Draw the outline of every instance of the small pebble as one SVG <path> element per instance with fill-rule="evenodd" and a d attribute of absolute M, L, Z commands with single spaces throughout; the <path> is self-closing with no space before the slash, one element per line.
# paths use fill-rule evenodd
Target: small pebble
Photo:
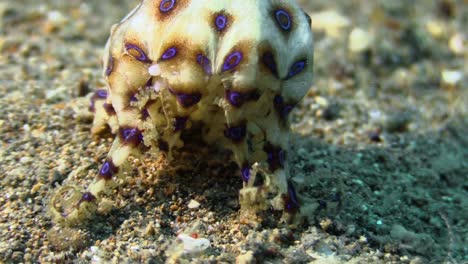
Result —
<path fill-rule="evenodd" d="M 159 65 L 158 64 L 155 64 L 151 65 L 148 69 L 148 73 L 152 76 L 159 76 L 161 74 L 161 70 Z"/>
<path fill-rule="evenodd" d="M 457 33 L 450 38 L 449 43 L 449 47 L 453 53 L 458 54 L 456 55 L 461 55 L 463 54 L 465 49 L 464 44 L 465 40 L 463 35 L 461 33 Z"/>
<path fill-rule="evenodd" d="M 192 236 L 185 234 L 182 233 L 177 236 L 178 239 L 182 241 L 184 250 L 184 253 L 190 254 L 193 253 L 199 253 L 205 250 L 209 247 L 210 247 L 210 242 L 208 239 L 204 238 L 193 238 Z"/>
<path fill-rule="evenodd" d="M 192 201 L 191 199 L 188 205 L 189 210 L 190 209 L 194 209 L 199 207 L 200 205 L 200 203 L 195 200 L 192 199 Z"/>
<path fill-rule="evenodd" d="M 363 29 L 359 28 L 354 28 L 351 32 L 349 36 L 349 42 L 348 40 L 349 46 L 349 50 L 352 52 L 358 53 L 366 50 L 370 48 L 372 42 L 372 38 L 371 34 Z"/>
<path fill-rule="evenodd" d="M 457 84 L 461 81 L 463 77 L 463 73 L 460 71 L 448 70 L 444 70 L 442 73 L 442 81 L 444 84 L 451 85 L 453 86 Z"/>

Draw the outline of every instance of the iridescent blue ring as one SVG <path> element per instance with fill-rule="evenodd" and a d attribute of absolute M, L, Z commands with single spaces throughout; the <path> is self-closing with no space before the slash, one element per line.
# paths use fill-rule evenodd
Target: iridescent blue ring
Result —
<path fill-rule="evenodd" d="M 128 43 L 125 46 L 125 47 L 127 51 L 134 50 L 138 52 L 139 56 L 134 58 L 142 62 L 148 62 L 150 61 L 146 54 L 145 53 L 141 48 L 136 45 Z"/>
<path fill-rule="evenodd" d="M 291 78 L 303 71 L 306 66 L 306 62 L 305 60 L 301 60 L 296 62 L 290 67 L 286 80 L 287 79 Z"/>
<path fill-rule="evenodd" d="M 218 15 L 215 19 L 215 24 L 219 32 L 220 31 L 221 31 L 225 29 L 227 24 L 227 20 L 226 16 L 222 15 Z"/>
<path fill-rule="evenodd" d="M 223 72 L 226 71 L 230 70 L 238 65 L 241 61 L 243 57 L 243 56 L 242 52 L 236 51 L 233 52 L 227 56 L 224 62 L 222 69 Z"/>
<path fill-rule="evenodd" d="M 162 54 L 161 59 L 162 60 L 167 60 L 172 58 L 177 55 L 177 48 L 175 47 L 171 47 L 169 48 Z"/>
<path fill-rule="evenodd" d="M 163 0 L 162 2 L 161 0 L 160 6 L 159 8 L 161 12 L 165 12 L 164 13 L 169 11 L 175 6 L 176 2 L 175 0 Z"/>
<path fill-rule="evenodd" d="M 282 9 L 280 9 L 275 11 L 275 16 L 276 20 L 281 28 L 286 31 L 289 31 L 291 28 L 291 19 L 289 13 Z"/>

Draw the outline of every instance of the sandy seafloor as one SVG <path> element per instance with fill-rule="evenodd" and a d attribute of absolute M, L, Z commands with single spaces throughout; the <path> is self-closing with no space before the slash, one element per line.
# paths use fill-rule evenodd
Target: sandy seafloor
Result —
<path fill-rule="evenodd" d="M 95 175 L 112 142 L 112 135 L 97 137 L 90 134 L 92 114 L 88 112 L 88 94 L 103 84 L 100 62 L 104 45 L 111 25 L 119 20 L 138 3 L 134 0 L 81 1 L 41 0 L 2 0 L 0 8 L 0 263 L 165 263 L 435 263 L 468 263 L 468 125 L 467 48 L 468 2 L 463 0 L 375 1 L 342 0 L 338 1 L 302 1 L 301 5 L 312 16 L 315 39 L 314 85 L 292 117 L 294 143 L 290 159 L 293 177 L 298 193 L 317 202 L 307 205 L 306 219 L 295 227 L 279 221 L 278 215 L 266 212 L 256 224 L 239 222 L 237 192 L 241 185 L 236 168 L 222 161 L 196 160 L 192 170 L 177 171 L 174 177 L 158 178 L 154 176 L 154 157 L 147 156 L 145 161 L 135 161 L 135 169 L 113 198 L 113 208 L 77 228 L 67 228 L 54 225 L 46 211 L 50 198 L 57 185 L 65 184 L 87 185 Z M 210 247 L 198 253 L 185 253 L 176 236 L 181 233 L 210 240 Z"/>

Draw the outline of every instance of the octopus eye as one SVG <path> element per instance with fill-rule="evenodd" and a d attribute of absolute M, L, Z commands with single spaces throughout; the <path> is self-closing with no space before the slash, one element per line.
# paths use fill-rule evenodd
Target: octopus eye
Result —
<path fill-rule="evenodd" d="M 161 60 L 168 60 L 172 58 L 177 55 L 177 48 L 173 47 L 168 48 L 163 54 L 162 53 Z"/>
<path fill-rule="evenodd" d="M 161 12 L 165 13 L 169 11 L 174 8 L 175 4 L 176 4 L 176 0 L 165 0 L 161 1 L 159 9 Z"/>
<path fill-rule="evenodd" d="M 276 21 L 280 27 L 282 29 L 285 31 L 290 31 L 292 24 L 291 18 L 288 12 L 282 9 L 279 9 L 274 12 Z"/>
<path fill-rule="evenodd" d="M 126 51 L 133 57 L 139 61 L 144 62 L 150 62 L 149 58 L 147 56 L 143 50 L 135 44 L 127 43 L 125 46 Z"/>
<path fill-rule="evenodd" d="M 215 19 L 215 25 L 218 31 L 221 31 L 225 29 L 227 25 L 227 17 L 223 15 L 217 15 Z"/>
<path fill-rule="evenodd" d="M 295 62 L 290 68 L 287 76 L 286 79 L 289 79 L 293 77 L 303 71 L 306 66 L 306 60 L 302 60 Z"/>
<path fill-rule="evenodd" d="M 237 51 L 230 53 L 225 59 L 224 62 L 222 69 L 223 72 L 226 71 L 230 70 L 237 66 L 241 61 L 243 57 L 243 55 L 241 52 Z"/>

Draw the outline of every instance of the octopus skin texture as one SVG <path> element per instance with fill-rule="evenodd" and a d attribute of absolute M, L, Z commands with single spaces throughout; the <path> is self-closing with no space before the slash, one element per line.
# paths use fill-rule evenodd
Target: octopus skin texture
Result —
<path fill-rule="evenodd" d="M 313 47 L 310 17 L 292 0 L 258 0 L 144 0 L 119 23 L 113 26 L 105 49 L 103 61 L 103 75 L 107 83 L 106 89 L 97 90 L 91 98 L 90 110 L 94 112 L 92 132 L 96 134 L 109 127 L 116 136 L 108 155 L 96 177 L 85 191 L 70 185 L 61 187 L 52 198 L 51 212 L 55 222 L 71 225 L 77 224 L 94 215 L 103 195 L 112 191 L 130 166 L 128 156 L 137 156 L 146 151 L 165 156 L 168 162 L 172 161 L 174 151 L 178 151 L 185 145 L 180 134 L 200 126 L 200 137 L 204 144 L 223 147 L 233 152 L 232 156 L 239 169 L 239 179 L 244 182 L 239 194 L 240 210 L 246 215 L 271 208 L 293 214 L 299 210 L 299 201 L 289 180 L 288 157 L 290 131 L 288 117 L 290 112 L 306 94 L 312 82 Z M 258 174 L 263 174 L 264 180 L 261 186 L 253 185 Z"/>

